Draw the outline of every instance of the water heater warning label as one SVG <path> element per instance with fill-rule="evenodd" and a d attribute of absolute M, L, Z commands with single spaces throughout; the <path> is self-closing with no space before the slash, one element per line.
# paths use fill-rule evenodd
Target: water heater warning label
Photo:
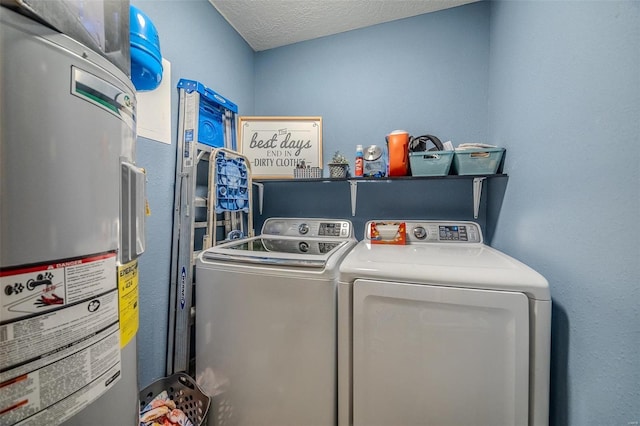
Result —
<path fill-rule="evenodd" d="M 116 383 L 121 374 L 119 303 L 118 280 L 116 276 L 116 252 L 109 253 L 0 270 L 0 395 L 0 425 L 11 424 L 25 425 L 56 424 L 70 417 L 100 396 Z"/>
<path fill-rule="evenodd" d="M 124 348 L 136 334 L 138 329 L 139 319 L 138 292 L 138 261 L 135 260 L 125 265 L 118 267 L 119 308 L 121 333 L 121 347 Z"/>
<path fill-rule="evenodd" d="M 114 277 L 116 266 L 116 252 L 102 254 L 83 258 L 53 262 L 39 265 L 0 271 L 1 302 L 0 307 L 0 323 L 9 320 L 32 314 L 38 314 L 65 306 L 73 304 L 116 288 L 116 281 Z"/>

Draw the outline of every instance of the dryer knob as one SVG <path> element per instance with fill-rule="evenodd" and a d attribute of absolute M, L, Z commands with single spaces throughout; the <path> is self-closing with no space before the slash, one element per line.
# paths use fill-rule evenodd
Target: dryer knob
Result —
<path fill-rule="evenodd" d="M 426 238 L 427 234 L 427 232 L 424 227 L 420 226 L 413 228 L 413 233 L 416 238 L 422 240 Z"/>
<path fill-rule="evenodd" d="M 298 229 L 300 234 L 304 235 L 308 233 L 309 229 L 309 226 L 305 223 L 302 224 L 298 226 L 300 227 Z"/>
<path fill-rule="evenodd" d="M 309 248 L 309 247 L 308 243 L 304 242 L 305 241 L 299 243 L 299 250 L 304 253 L 308 252 Z"/>

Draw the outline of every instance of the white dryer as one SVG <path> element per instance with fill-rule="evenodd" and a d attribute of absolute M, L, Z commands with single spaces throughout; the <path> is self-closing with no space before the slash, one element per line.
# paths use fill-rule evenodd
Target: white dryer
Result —
<path fill-rule="evenodd" d="M 334 426 L 337 421 L 337 306 L 336 302 L 338 267 L 342 259 L 357 242 L 353 235 L 352 224 L 348 220 L 328 219 L 272 218 L 265 221 L 260 236 L 228 242 L 208 249 L 199 255 L 196 266 L 196 375 L 200 384 L 212 394 L 212 385 L 222 392 L 219 404 L 213 404 L 209 416 L 209 425 L 258 425 L 299 426 L 303 425 Z"/>
<path fill-rule="evenodd" d="M 373 426 L 378 425 L 497 426 L 548 425 L 549 373 L 551 302 L 547 280 L 528 266 L 484 244 L 480 227 L 474 222 L 406 221 L 406 245 L 371 244 L 371 221 L 366 224 L 365 236 L 341 263 L 338 288 L 338 315 L 339 425 Z"/>

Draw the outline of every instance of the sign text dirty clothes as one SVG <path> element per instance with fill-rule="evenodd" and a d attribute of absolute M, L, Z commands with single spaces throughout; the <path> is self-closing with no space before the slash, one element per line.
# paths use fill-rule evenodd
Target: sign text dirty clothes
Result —
<path fill-rule="evenodd" d="M 257 167 L 271 167 L 275 166 L 280 167 L 286 166 L 294 169 L 301 161 L 305 161 L 304 151 L 313 149 L 312 143 L 310 139 L 297 139 L 292 138 L 292 134 L 284 129 L 279 134 L 275 133 L 268 139 L 264 140 L 260 138 L 258 132 L 254 132 L 250 140 L 249 148 L 257 153 L 262 150 L 263 155 L 252 159 L 252 166 Z M 280 143 L 278 139 L 282 139 Z"/>
<path fill-rule="evenodd" d="M 294 169 L 299 166 L 312 167 L 322 167 L 322 125 L 320 117 L 240 117 L 240 151 L 250 161 L 253 178 L 292 178 Z"/>

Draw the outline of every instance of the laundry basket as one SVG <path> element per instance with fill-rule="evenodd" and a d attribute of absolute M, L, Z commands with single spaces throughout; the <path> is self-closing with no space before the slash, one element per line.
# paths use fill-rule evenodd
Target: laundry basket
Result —
<path fill-rule="evenodd" d="M 163 378 L 156 381 L 141 391 L 139 395 L 141 410 L 160 393 L 166 390 L 169 398 L 175 402 L 177 408 L 183 411 L 195 426 L 201 426 L 206 420 L 210 404 L 210 398 L 205 395 L 193 379 L 185 373 L 177 373 L 167 377 Z"/>

